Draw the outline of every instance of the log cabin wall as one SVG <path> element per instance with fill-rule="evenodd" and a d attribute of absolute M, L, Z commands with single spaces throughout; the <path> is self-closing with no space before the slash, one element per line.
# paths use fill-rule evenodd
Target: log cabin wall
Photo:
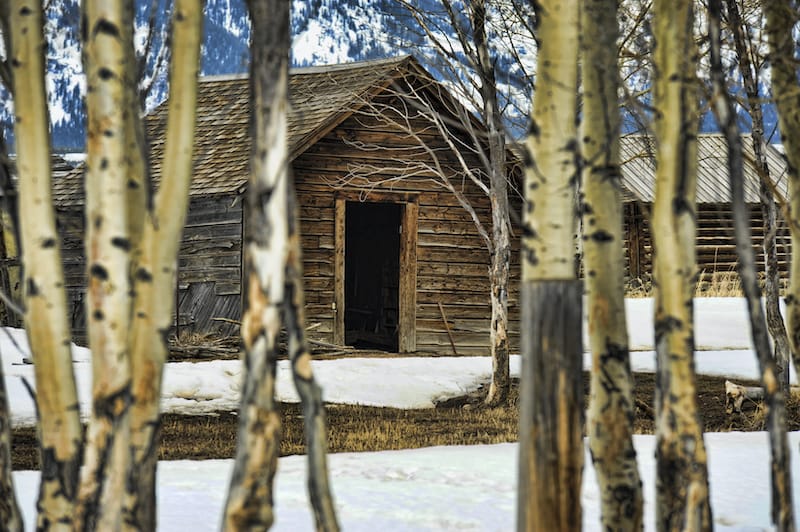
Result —
<path fill-rule="evenodd" d="M 711 288 L 714 278 L 722 275 L 735 277 L 738 261 L 732 217 L 731 204 L 706 204 L 697 205 L 697 225 L 696 246 L 699 289 L 701 292 Z M 624 206 L 624 219 L 626 276 L 629 286 L 636 288 L 648 284 L 651 280 L 653 244 L 649 220 L 652 205 L 635 202 L 627 202 Z M 763 241 L 764 236 L 763 219 L 759 205 L 750 205 L 750 224 L 753 244 L 759 269 L 763 272 L 764 264 Z M 786 223 L 779 217 L 777 236 L 778 261 L 784 283 L 788 278 L 788 269 L 790 258 L 790 235 Z"/>
<path fill-rule="evenodd" d="M 190 203 L 181 243 L 178 261 L 178 284 L 177 303 L 180 332 L 225 335 L 238 334 L 241 314 L 242 242 L 243 215 L 242 200 L 239 194 L 192 197 Z"/>
<path fill-rule="evenodd" d="M 239 195 L 192 197 L 183 234 L 178 262 L 178 288 L 177 299 L 181 328 L 184 332 L 221 335 L 238 334 L 238 322 L 240 318 L 241 298 L 240 293 L 242 234 L 242 209 Z M 86 281 L 86 267 L 84 247 L 84 214 L 81 207 L 57 210 L 58 228 L 61 238 L 68 316 L 75 341 L 83 343 L 87 338 L 84 304 Z M 168 294 L 164 297 L 176 298 L 176 294 Z"/>
<path fill-rule="evenodd" d="M 468 212 L 435 177 L 441 173 L 452 176 L 488 231 L 492 231 L 488 198 L 461 173 L 460 164 L 437 129 L 420 117 L 407 121 L 392 115 L 391 107 L 399 103 L 397 89 L 427 93 L 436 107 L 458 113 L 460 106 L 435 84 L 411 56 L 295 70 L 291 75 L 292 111 L 289 118 L 289 140 L 299 199 L 305 274 L 306 308 L 311 338 L 336 343 L 345 342 L 346 287 L 346 214 L 348 202 L 359 201 L 400 204 L 391 214 L 378 215 L 374 229 L 400 222 L 399 251 L 399 266 L 386 269 L 386 263 L 363 261 L 359 267 L 381 269 L 372 280 L 379 289 L 380 324 L 365 320 L 372 333 L 383 333 L 394 328 L 414 333 L 399 336 L 397 351 L 451 353 L 450 335 L 459 354 L 486 354 L 489 350 L 489 253 Z M 243 209 L 240 196 L 246 186 L 249 155 L 249 96 L 247 78 L 240 76 L 207 77 L 200 84 L 191 203 L 180 252 L 177 293 L 163 296 L 177 299 L 180 330 L 200 333 L 237 334 L 241 299 Z M 719 136 L 700 135 L 698 271 L 730 273 L 736 261 L 729 207 L 724 203 L 725 173 Z M 649 281 L 653 251 L 648 219 L 655 180 L 651 138 L 629 135 L 622 139 L 626 261 L 629 280 Z M 82 176 L 77 169 L 52 184 L 62 233 L 71 318 L 77 339 L 85 335 L 83 292 L 85 269 L 83 258 Z M 159 181 L 165 141 L 166 105 L 161 105 L 145 120 L 151 141 L 151 169 L 155 184 Z M 515 233 L 512 255 L 509 307 L 512 351 L 518 347 L 519 230 Z M 785 189 L 785 170 L 778 152 L 767 150 L 779 193 Z M 750 169 L 747 178 L 747 202 L 758 202 L 758 176 Z M 752 226 L 759 253 L 762 233 L 760 212 L 754 208 Z M 442 156 L 442 168 L 432 167 L 430 153 L 420 147 L 419 140 Z M 788 238 L 784 227 L 781 232 L 781 264 L 788 262 Z M 481 167 L 477 157 L 464 148 L 462 156 L 469 167 Z M 6 253 L 8 275 L 12 274 L 14 257 Z M 513 209 L 519 211 L 521 200 L 512 192 Z M 368 297 L 352 298 L 367 307 Z M 405 108 L 413 114 L 415 107 L 405 100 Z M 472 141 L 456 136 L 467 147 Z M 387 277 L 399 275 L 398 283 Z"/>
<path fill-rule="evenodd" d="M 304 259 L 306 299 L 308 321 L 314 327 L 311 336 L 333 343 L 337 309 L 335 302 L 335 226 L 337 196 L 369 202 L 414 197 L 418 207 L 416 233 L 416 260 L 415 351 L 452 354 L 447 328 L 449 328 L 459 355 L 488 353 L 490 314 L 488 269 L 489 254 L 470 216 L 452 193 L 444 189 L 430 174 L 404 178 L 404 172 L 419 171 L 419 161 L 426 161 L 428 157 L 415 141 L 402 133 L 394 126 L 375 117 L 355 114 L 311 146 L 293 164 L 300 209 Z M 474 186 L 465 183 L 465 195 L 475 207 L 476 212 L 490 232 L 491 224 L 488 198 Z M 509 300 L 512 326 L 512 350 L 518 346 L 517 282 L 512 281 Z M 518 280 L 520 271 L 518 253 L 514 252 L 512 262 L 511 279 Z M 446 154 L 446 147 L 432 135 L 422 137 L 433 147 Z M 448 165 L 457 166 L 453 159 L 442 155 Z M 418 131 L 425 131 L 425 124 L 419 124 Z M 442 318 L 442 309 L 447 319 L 447 326 Z M 470 160 L 477 168 L 479 162 Z"/>
<path fill-rule="evenodd" d="M 67 308 L 68 318 L 73 334 L 74 342 L 85 343 L 87 339 L 87 334 L 84 304 L 87 280 L 84 241 L 84 214 L 82 206 L 74 208 L 61 208 L 56 210 L 57 226 L 61 239 L 65 286 L 67 297 Z"/>

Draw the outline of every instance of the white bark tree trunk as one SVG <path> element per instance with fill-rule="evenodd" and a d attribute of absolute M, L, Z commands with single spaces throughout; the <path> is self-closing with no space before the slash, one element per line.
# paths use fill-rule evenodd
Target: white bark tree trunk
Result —
<path fill-rule="evenodd" d="M 765 0 L 762 4 L 767 23 L 766 28 L 769 41 L 772 88 L 779 119 L 779 127 L 788 165 L 789 207 L 790 218 L 788 222 L 793 250 L 800 250 L 800 83 L 798 83 L 798 68 L 795 58 L 795 43 L 792 32 L 800 18 L 797 0 Z M 787 329 L 792 349 L 792 359 L 796 371 L 800 370 L 800 253 L 794 252 L 791 259 L 790 284 L 786 297 Z"/>
<path fill-rule="evenodd" d="M 254 40 L 251 46 L 251 118 L 253 141 L 251 152 L 251 171 L 247 194 L 247 218 L 245 240 L 245 305 L 241 328 L 244 347 L 244 379 L 235 464 L 227 499 L 223 523 L 224 530 L 268 529 L 274 521 L 273 496 L 273 479 L 276 471 L 281 432 L 280 419 L 275 402 L 275 376 L 281 320 L 281 306 L 286 297 L 285 265 L 288 259 L 288 159 L 287 136 L 288 94 L 288 5 L 278 0 L 250 0 L 249 7 L 254 26 Z"/>
<path fill-rule="evenodd" d="M 527 141 L 525 221 L 522 256 L 522 353 L 518 530 L 579 530 L 581 526 L 580 490 L 583 464 L 583 403 L 581 335 L 574 333 L 581 328 L 582 284 L 577 280 L 574 261 L 575 185 L 578 179 L 577 96 L 579 0 L 548 0 L 535 4 L 540 44 L 532 119 Z"/>
<path fill-rule="evenodd" d="M 141 217 L 140 213 L 128 213 L 126 207 L 127 172 L 125 127 L 126 117 L 131 111 L 125 101 L 125 83 L 127 72 L 132 66 L 126 63 L 127 48 L 133 49 L 133 41 L 120 39 L 125 23 L 123 2 L 87 0 L 83 3 L 86 28 L 83 45 L 84 69 L 87 74 L 87 107 L 86 224 L 87 291 L 86 312 L 92 358 L 93 393 L 91 418 L 89 422 L 76 518 L 76 529 L 119 529 L 122 499 L 129 461 L 129 413 L 131 402 L 131 371 L 128 338 L 131 298 L 129 271 L 131 240 L 128 231 L 128 215 Z"/>
<path fill-rule="evenodd" d="M 130 529 L 154 530 L 156 526 L 155 484 L 156 480 L 157 450 L 160 434 L 160 404 L 163 370 L 168 353 L 167 336 L 173 323 L 174 297 L 163 297 L 175 291 L 177 256 L 189 201 L 196 116 L 197 79 L 200 66 L 200 50 L 202 38 L 203 0 L 175 0 L 172 41 L 174 43 L 169 75 L 170 83 L 167 129 L 161 180 L 152 211 L 146 213 L 133 276 L 135 299 L 133 304 L 131 342 L 133 403 L 131 413 L 131 470 L 124 501 L 125 526 Z"/>
<path fill-rule="evenodd" d="M 45 79 L 42 3 L 30 0 L 15 0 L 10 3 L 11 56 L 15 102 L 15 132 L 17 147 L 17 167 L 19 182 L 20 229 L 24 278 L 25 325 L 33 358 L 37 392 L 42 475 L 37 505 L 39 509 L 36 528 L 44 530 L 72 524 L 81 461 L 82 435 L 70 350 L 71 333 L 66 318 L 66 295 L 64 289 L 60 248 L 51 195 L 51 164 Z"/>
<path fill-rule="evenodd" d="M 655 71 L 654 97 L 657 170 L 655 198 L 652 219 L 655 252 L 654 265 L 656 292 L 655 332 L 657 358 L 656 398 L 657 478 L 656 520 L 661 530 L 706 530 L 712 527 L 705 448 L 696 402 L 696 379 L 694 371 L 693 298 L 696 276 L 695 253 L 695 207 L 697 155 L 696 134 L 698 119 L 696 82 L 694 76 L 697 52 L 693 40 L 693 4 L 691 0 L 657 0 L 654 5 Z"/>
<path fill-rule="evenodd" d="M 601 522 L 604 530 L 641 530 L 643 509 L 642 489 L 632 438 L 635 408 L 633 397 L 624 301 L 624 269 L 620 158 L 619 153 L 620 114 L 618 108 L 619 79 L 616 48 L 618 32 L 616 0 L 585 0 L 583 4 L 581 42 L 583 73 L 583 115 L 581 132 L 582 144 L 584 204 L 581 209 L 583 216 L 583 249 L 590 345 L 592 356 L 591 389 L 587 428 L 592 459 L 601 493 Z"/>
<path fill-rule="evenodd" d="M 475 49 L 473 60 L 480 79 L 480 91 L 483 108 L 482 112 L 488 131 L 489 196 L 492 218 L 492 251 L 490 271 L 490 288 L 491 312 L 490 332 L 492 371 L 489 389 L 485 402 L 489 407 L 506 403 L 510 386 L 509 366 L 508 291 L 511 249 L 510 224 L 508 193 L 508 172 L 506 166 L 505 132 L 498 102 L 498 90 L 494 65 L 491 58 L 486 30 L 487 22 L 487 1 L 481 0 L 470 3 L 470 19 L 473 30 L 472 38 Z"/>
<path fill-rule="evenodd" d="M 305 339 L 300 236 L 290 172 L 288 146 L 289 33 L 290 29 L 289 3 L 279 0 L 250 0 L 248 4 L 254 26 L 251 47 L 251 118 L 253 142 L 251 149 L 251 172 L 247 190 L 246 257 L 246 299 L 242 327 L 245 371 L 236 456 L 223 519 L 224 530 L 268 529 L 274 521 L 273 480 L 277 466 L 281 425 L 274 398 L 279 333 L 283 324 L 288 332 L 288 348 L 295 384 L 303 406 L 309 464 L 308 484 L 317 530 L 339 530 L 327 477 L 325 421 L 320 389 L 313 377 L 310 352 Z"/>

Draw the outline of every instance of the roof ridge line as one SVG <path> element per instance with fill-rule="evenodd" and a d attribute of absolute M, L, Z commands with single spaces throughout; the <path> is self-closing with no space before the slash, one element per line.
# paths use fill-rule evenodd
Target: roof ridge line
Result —
<path fill-rule="evenodd" d="M 333 72 L 358 68 L 363 68 L 372 66 L 377 67 L 389 65 L 400 64 L 406 61 L 412 56 L 408 54 L 378 59 L 356 61 L 326 65 L 316 65 L 296 67 L 290 68 L 290 75 L 319 74 L 317 73 Z M 199 76 L 198 81 L 206 82 L 244 80 L 249 78 L 249 72 L 221 74 Z"/>

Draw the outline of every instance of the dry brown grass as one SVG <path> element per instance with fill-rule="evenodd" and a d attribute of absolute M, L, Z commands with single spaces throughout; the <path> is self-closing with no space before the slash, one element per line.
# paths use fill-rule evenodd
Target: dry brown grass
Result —
<path fill-rule="evenodd" d="M 760 401 L 746 400 L 743 405 L 742 412 L 738 414 L 734 413 L 731 417 L 737 418 L 738 422 L 748 430 L 757 431 L 766 430 L 766 409 L 764 404 Z M 786 397 L 786 406 L 789 430 L 797 430 L 792 428 L 797 425 L 797 418 L 800 411 L 800 392 L 793 391 Z M 758 383 L 751 383 L 748 385 L 758 386 Z"/>
<path fill-rule="evenodd" d="M 743 297 L 743 293 L 739 276 L 735 271 L 715 272 L 708 272 L 704 270 L 699 273 L 697 282 L 695 288 L 695 297 Z M 625 297 L 632 298 L 654 297 L 654 287 L 651 279 L 647 278 L 635 278 L 628 281 L 625 287 Z M 761 283 L 763 291 L 763 279 Z"/>
<path fill-rule="evenodd" d="M 628 280 L 625 285 L 625 297 L 630 298 L 642 298 L 653 297 L 653 289 L 652 282 L 649 278 L 643 278 L 639 277 Z"/>
<path fill-rule="evenodd" d="M 474 445 L 516 441 L 518 418 L 518 381 L 512 387 L 510 406 L 488 409 L 480 406 L 483 391 L 443 402 L 437 408 L 412 410 L 344 405 L 326 405 L 329 448 L 331 452 L 354 452 L 405 449 L 444 445 Z M 164 415 L 159 457 L 164 460 L 185 459 L 215 459 L 230 458 L 234 456 L 238 419 L 235 414 L 223 413 L 215 416 Z M 763 430 L 763 415 L 756 404 L 745 404 L 742 415 L 726 415 L 725 410 L 724 378 L 698 376 L 698 403 L 706 431 Z M 653 433 L 653 409 L 654 375 L 638 373 L 635 377 L 635 401 L 637 406 L 634 429 L 638 433 Z M 281 456 L 305 453 L 302 416 L 298 404 L 282 404 L 283 436 L 280 449 Z M 13 433 L 13 465 L 15 469 L 34 469 L 38 467 L 38 450 L 34 429 L 15 429 Z M 788 408 L 789 430 L 800 430 L 800 398 L 793 397 Z M 584 388 L 588 402 L 588 374 L 584 374 Z"/>
<path fill-rule="evenodd" d="M 735 271 L 719 272 L 711 272 L 701 271 L 695 289 L 695 297 L 742 297 L 743 293 L 739 276 Z"/>

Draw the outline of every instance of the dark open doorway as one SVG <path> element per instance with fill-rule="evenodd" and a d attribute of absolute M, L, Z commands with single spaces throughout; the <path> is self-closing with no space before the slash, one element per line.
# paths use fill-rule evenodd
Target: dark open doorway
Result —
<path fill-rule="evenodd" d="M 402 206 L 398 204 L 346 202 L 345 239 L 345 340 L 347 345 L 396 352 L 398 348 L 400 253 L 400 233 Z"/>

